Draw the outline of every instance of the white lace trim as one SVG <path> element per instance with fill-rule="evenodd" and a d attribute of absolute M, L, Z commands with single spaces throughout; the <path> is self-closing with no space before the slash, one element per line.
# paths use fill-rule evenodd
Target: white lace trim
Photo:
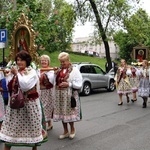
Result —
<path fill-rule="evenodd" d="M 3 142 L 4 141 L 12 143 L 37 143 L 42 141 L 43 140 L 43 136 L 41 134 L 39 137 L 31 138 L 22 138 L 24 137 L 18 138 L 19 137 L 16 138 L 5 135 L 1 133 L 0 134 L 0 138 Z"/>

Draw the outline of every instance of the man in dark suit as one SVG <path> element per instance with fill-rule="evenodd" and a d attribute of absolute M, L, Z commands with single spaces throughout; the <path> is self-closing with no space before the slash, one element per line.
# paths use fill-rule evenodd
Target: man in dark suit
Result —
<path fill-rule="evenodd" d="M 112 67 L 114 70 L 115 75 L 116 74 L 118 67 L 117 63 L 113 61 L 112 62 Z M 109 72 L 108 65 L 108 63 L 106 61 L 105 67 L 107 74 Z"/>

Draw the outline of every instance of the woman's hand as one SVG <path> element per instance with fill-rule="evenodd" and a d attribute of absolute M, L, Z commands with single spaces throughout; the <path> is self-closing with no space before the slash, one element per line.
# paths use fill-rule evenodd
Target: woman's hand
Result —
<path fill-rule="evenodd" d="M 67 82 L 63 82 L 59 84 L 60 89 L 61 88 L 65 88 L 69 87 L 69 83 Z"/>
<path fill-rule="evenodd" d="M 11 73 L 15 75 L 17 75 L 18 71 L 16 68 L 12 67 L 11 69 Z"/>

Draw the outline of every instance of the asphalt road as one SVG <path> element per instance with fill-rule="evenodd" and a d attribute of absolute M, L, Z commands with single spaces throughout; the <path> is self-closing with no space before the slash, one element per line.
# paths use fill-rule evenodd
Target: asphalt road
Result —
<path fill-rule="evenodd" d="M 62 134 L 63 130 L 61 122 L 57 122 L 53 123 L 54 126 L 52 130 L 48 132 L 49 136 L 48 141 L 38 148 L 38 150 L 149 150 L 150 148 L 150 103 L 148 103 L 148 107 L 146 109 L 142 108 L 142 99 L 138 98 L 137 102 L 133 103 L 131 101 L 128 105 L 124 96 L 124 102 L 122 106 L 118 106 L 119 99 L 116 91 L 110 93 L 103 90 L 98 90 L 91 95 L 87 97 L 81 96 L 82 111 L 83 117 L 82 121 L 75 123 L 76 129 L 76 137 L 72 140 L 68 139 L 60 140 L 58 138 L 59 134 Z M 12 150 L 28 150 L 32 148 L 27 148 L 19 147 L 21 148 L 12 147 Z M 0 150 L 2 150 L 3 144 L 0 144 Z M 130 94 L 130 99 L 132 96 Z"/>

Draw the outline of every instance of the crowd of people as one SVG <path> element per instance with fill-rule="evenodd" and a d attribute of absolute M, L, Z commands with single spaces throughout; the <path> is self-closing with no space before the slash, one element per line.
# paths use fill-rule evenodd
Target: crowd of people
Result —
<path fill-rule="evenodd" d="M 32 150 L 37 150 L 37 146 L 41 145 L 42 143 L 47 141 L 48 133 L 49 130 L 53 129 L 53 122 L 62 121 L 63 131 L 57 138 L 61 139 L 67 138 L 72 139 L 76 136 L 76 131 L 74 123 L 80 121 L 82 118 L 81 104 L 80 102 L 79 91 L 82 86 L 82 76 L 78 69 L 72 65 L 69 54 L 65 52 L 61 52 L 58 56 L 58 60 L 60 63 L 60 67 L 51 67 L 51 58 L 47 55 L 42 55 L 40 58 L 40 68 L 36 69 L 32 66 L 32 59 L 30 55 L 27 51 L 22 50 L 16 54 L 15 61 L 16 66 L 14 64 L 10 67 L 0 71 L 0 140 L 5 143 L 4 146 L 4 150 L 10 150 L 12 146 L 28 146 L 32 147 Z M 124 59 L 121 59 L 120 66 L 111 65 L 116 68 L 115 82 L 117 90 L 119 97 L 119 101 L 118 106 L 123 105 L 123 96 L 125 95 L 127 103 L 137 101 L 137 97 L 141 97 L 143 100 L 143 108 L 147 108 L 147 101 L 150 94 L 150 71 L 147 60 L 143 60 L 142 66 L 138 67 L 128 65 Z M 19 89 L 21 89 L 23 96 L 23 107 L 15 109 L 10 105 L 12 105 L 13 95 L 18 93 Z M 72 101 L 75 101 L 75 106 L 72 106 Z M 130 95 L 133 97 L 130 100 Z"/>
<path fill-rule="evenodd" d="M 119 101 L 118 106 L 123 105 L 123 95 L 127 96 L 126 97 L 127 103 L 131 102 L 130 101 L 130 99 L 129 95 L 132 94 L 132 98 L 131 101 L 133 102 L 137 101 L 137 96 L 142 98 L 143 100 L 143 108 L 146 108 L 147 106 L 147 102 L 148 98 L 150 95 L 150 69 L 147 60 L 143 60 L 142 65 L 142 66 L 135 67 L 135 66 L 128 65 L 124 59 L 121 59 L 120 65 L 118 68 L 117 72 L 115 76 L 115 83 L 117 88 L 117 92 L 119 96 Z"/>
<path fill-rule="evenodd" d="M 81 105 L 80 103 L 79 90 L 82 86 L 82 76 L 78 69 L 72 66 L 69 54 L 65 52 L 61 52 L 58 57 L 58 61 L 60 62 L 60 67 L 54 68 L 50 66 L 51 61 L 49 55 L 42 55 L 40 58 L 40 68 L 36 69 L 31 66 L 32 59 L 30 55 L 27 51 L 22 50 L 17 53 L 15 58 L 16 66 L 12 65 L 10 69 L 7 69 L 0 71 L 0 136 L 0 140 L 5 143 L 4 146 L 4 150 L 10 150 L 12 146 L 25 146 L 32 147 L 32 150 L 37 150 L 37 146 L 41 145 L 42 143 L 47 141 L 48 134 L 48 130 L 51 130 L 53 127 L 53 122 L 61 121 L 63 126 L 63 133 L 57 137 L 60 139 L 68 138 L 71 139 L 75 138 L 76 132 L 74 122 L 80 121 L 82 118 Z M 21 89 L 23 97 L 23 106 L 21 107 L 17 106 L 17 110 L 14 106 L 12 106 L 14 102 L 13 95 L 18 94 Z M 4 91 L 2 80 L 5 79 L 5 87 L 7 87 L 8 99 L 8 103 L 4 103 L 4 97 L 3 93 L 6 92 L 6 88 Z M 74 97 L 75 106 L 71 105 L 72 101 L 72 97 Z M 70 125 L 70 129 L 68 129 L 68 124 Z M 22 98 L 18 96 L 21 101 Z"/>

